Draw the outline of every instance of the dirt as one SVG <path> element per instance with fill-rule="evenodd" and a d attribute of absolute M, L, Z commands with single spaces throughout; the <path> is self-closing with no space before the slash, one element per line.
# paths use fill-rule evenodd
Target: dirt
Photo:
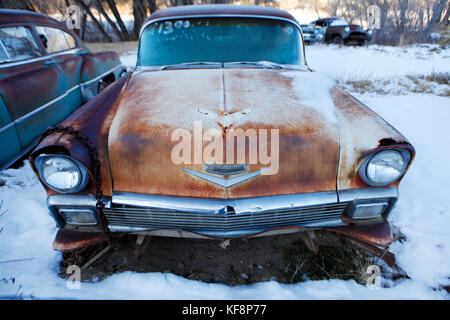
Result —
<path fill-rule="evenodd" d="M 298 234 L 285 235 L 246 239 L 234 239 L 228 242 L 216 240 L 190 239 L 158 237 L 148 237 L 146 248 L 138 261 L 134 255 L 136 236 L 130 235 L 113 241 L 111 250 L 94 263 L 82 271 L 82 279 L 86 281 L 95 281 L 104 279 L 113 274 L 128 271 L 144 273 L 153 272 L 172 273 L 189 279 L 212 283 L 221 283 L 233 286 L 273 280 L 283 283 L 294 283 L 312 279 L 353 279 L 363 285 L 369 275 L 365 272 L 370 264 L 380 264 L 378 260 L 333 234 L 320 231 L 315 233 L 319 239 L 319 254 L 315 256 L 308 249 Z M 107 246 L 101 244 L 63 255 L 60 276 L 64 277 L 67 266 L 74 264 L 81 266 Z"/>

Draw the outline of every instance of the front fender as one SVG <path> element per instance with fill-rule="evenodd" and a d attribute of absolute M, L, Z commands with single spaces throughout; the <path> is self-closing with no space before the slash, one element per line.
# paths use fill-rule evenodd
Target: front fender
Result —
<path fill-rule="evenodd" d="M 77 130 L 79 130 L 81 134 L 89 139 L 98 152 L 101 165 L 102 185 L 102 189 L 105 195 L 112 195 L 112 187 L 108 157 L 107 142 L 110 123 L 116 111 L 116 101 L 121 92 L 123 86 L 127 83 L 128 77 L 121 77 L 121 78 L 75 112 L 59 125 L 66 127 L 70 126 Z M 39 176 L 34 164 L 36 157 L 44 153 L 63 153 L 81 162 L 92 173 L 92 167 L 88 151 L 78 139 L 71 135 L 58 133 L 53 133 L 48 136 L 35 148 L 30 157 L 30 162 L 35 173 Z M 95 192 L 95 186 L 91 180 L 86 189 L 82 191 L 83 193 L 90 192 Z M 48 195 L 57 194 L 57 192 L 49 188 L 44 185 Z"/>
<path fill-rule="evenodd" d="M 341 190 L 370 187 L 362 179 L 359 174 L 359 169 L 366 157 L 376 151 L 388 148 L 395 148 L 406 149 L 411 153 L 411 157 L 408 167 L 411 163 L 415 154 L 414 148 L 405 137 L 377 114 L 358 100 L 340 88 L 334 88 L 332 91 L 332 97 L 338 111 L 339 129 L 339 143 L 340 147 L 339 166 L 337 177 L 337 191 Z M 397 188 L 401 178 L 391 184 L 383 187 L 392 187 Z"/>

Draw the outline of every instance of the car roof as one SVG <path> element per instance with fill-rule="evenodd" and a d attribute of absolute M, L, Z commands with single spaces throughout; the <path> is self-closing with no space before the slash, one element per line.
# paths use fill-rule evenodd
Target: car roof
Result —
<path fill-rule="evenodd" d="M 329 17 L 325 18 L 320 18 L 316 20 L 313 21 L 322 21 L 320 22 L 324 21 L 335 20 L 340 19 L 342 18 L 334 17 Z"/>
<path fill-rule="evenodd" d="M 144 22 L 147 23 L 154 20 L 170 18 L 196 16 L 206 16 L 229 15 L 260 16 L 258 17 L 272 17 L 290 20 L 295 23 L 298 23 L 296 19 L 290 14 L 285 11 L 277 9 L 259 6 L 230 5 L 213 4 L 209 5 L 194 5 L 180 6 L 159 10 L 154 13 Z"/>
<path fill-rule="evenodd" d="M 0 24 L 19 22 L 26 23 L 38 23 L 42 22 L 51 23 L 62 25 L 59 21 L 48 16 L 38 13 L 31 11 L 22 10 L 8 9 L 0 9 Z"/>

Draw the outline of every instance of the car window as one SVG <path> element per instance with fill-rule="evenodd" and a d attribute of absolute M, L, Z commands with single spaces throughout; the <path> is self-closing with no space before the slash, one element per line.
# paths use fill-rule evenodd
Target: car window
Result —
<path fill-rule="evenodd" d="M 28 27 L 20 26 L 16 27 L 10 27 L 0 28 L 0 63 L 23 60 L 41 56 L 42 54 L 34 37 L 31 31 Z"/>
<path fill-rule="evenodd" d="M 75 38 L 71 35 L 65 32 L 64 33 L 64 34 L 68 43 L 70 48 L 74 48 L 76 47 L 76 43 Z"/>
<path fill-rule="evenodd" d="M 331 22 L 330 26 L 347 26 L 348 24 L 345 20 L 341 19 L 337 19 L 335 20 L 332 22 Z"/>
<path fill-rule="evenodd" d="M 52 53 L 67 50 L 75 47 L 76 43 L 73 37 L 67 33 L 59 29 L 48 27 L 37 26 L 36 29 L 48 53 Z"/>
<path fill-rule="evenodd" d="M 301 37 L 300 32 L 293 23 L 269 19 L 237 18 L 224 17 L 222 18 L 196 18 L 181 20 L 169 20 L 153 23 L 147 26 L 142 33 L 141 40 L 138 65 L 143 66 L 154 66 L 203 61 L 208 62 L 268 61 L 281 64 L 299 64 L 303 61 Z"/>

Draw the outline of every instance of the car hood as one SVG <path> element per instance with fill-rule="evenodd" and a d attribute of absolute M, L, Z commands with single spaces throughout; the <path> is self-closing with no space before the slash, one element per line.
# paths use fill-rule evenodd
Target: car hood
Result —
<path fill-rule="evenodd" d="M 108 140 L 108 148 L 113 187 L 113 192 L 126 192 L 180 196 L 219 198 L 233 198 L 302 193 L 335 190 L 339 151 L 338 132 L 334 105 L 330 96 L 332 81 L 314 72 L 245 68 L 219 68 L 157 71 L 137 71 L 132 76 L 116 102 L 118 107 L 110 126 Z M 214 161 L 226 163 L 226 153 L 233 148 L 235 155 L 233 163 L 238 162 L 236 143 L 227 145 L 227 136 L 246 133 L 252 137 L 245 139 L 245 161 L 247 172 L 229 176 L 206 172 L 206 165 Z M 243 177 L 239 183 L 226 186 L 212 181 L 212 177 L 224 181 L 238 177 Z M 222 145 L 222 156 L 220 160 L 220 144 L 214 144 L 215 152 L 211 151 L 212 141 L 219 141 L 220 137 L 224 138 Z M 251 152 L 249 145 L 251 140 L 258 145 L 258 152 Z M 264 145 L 272 152 L 265 152 Z"/>

